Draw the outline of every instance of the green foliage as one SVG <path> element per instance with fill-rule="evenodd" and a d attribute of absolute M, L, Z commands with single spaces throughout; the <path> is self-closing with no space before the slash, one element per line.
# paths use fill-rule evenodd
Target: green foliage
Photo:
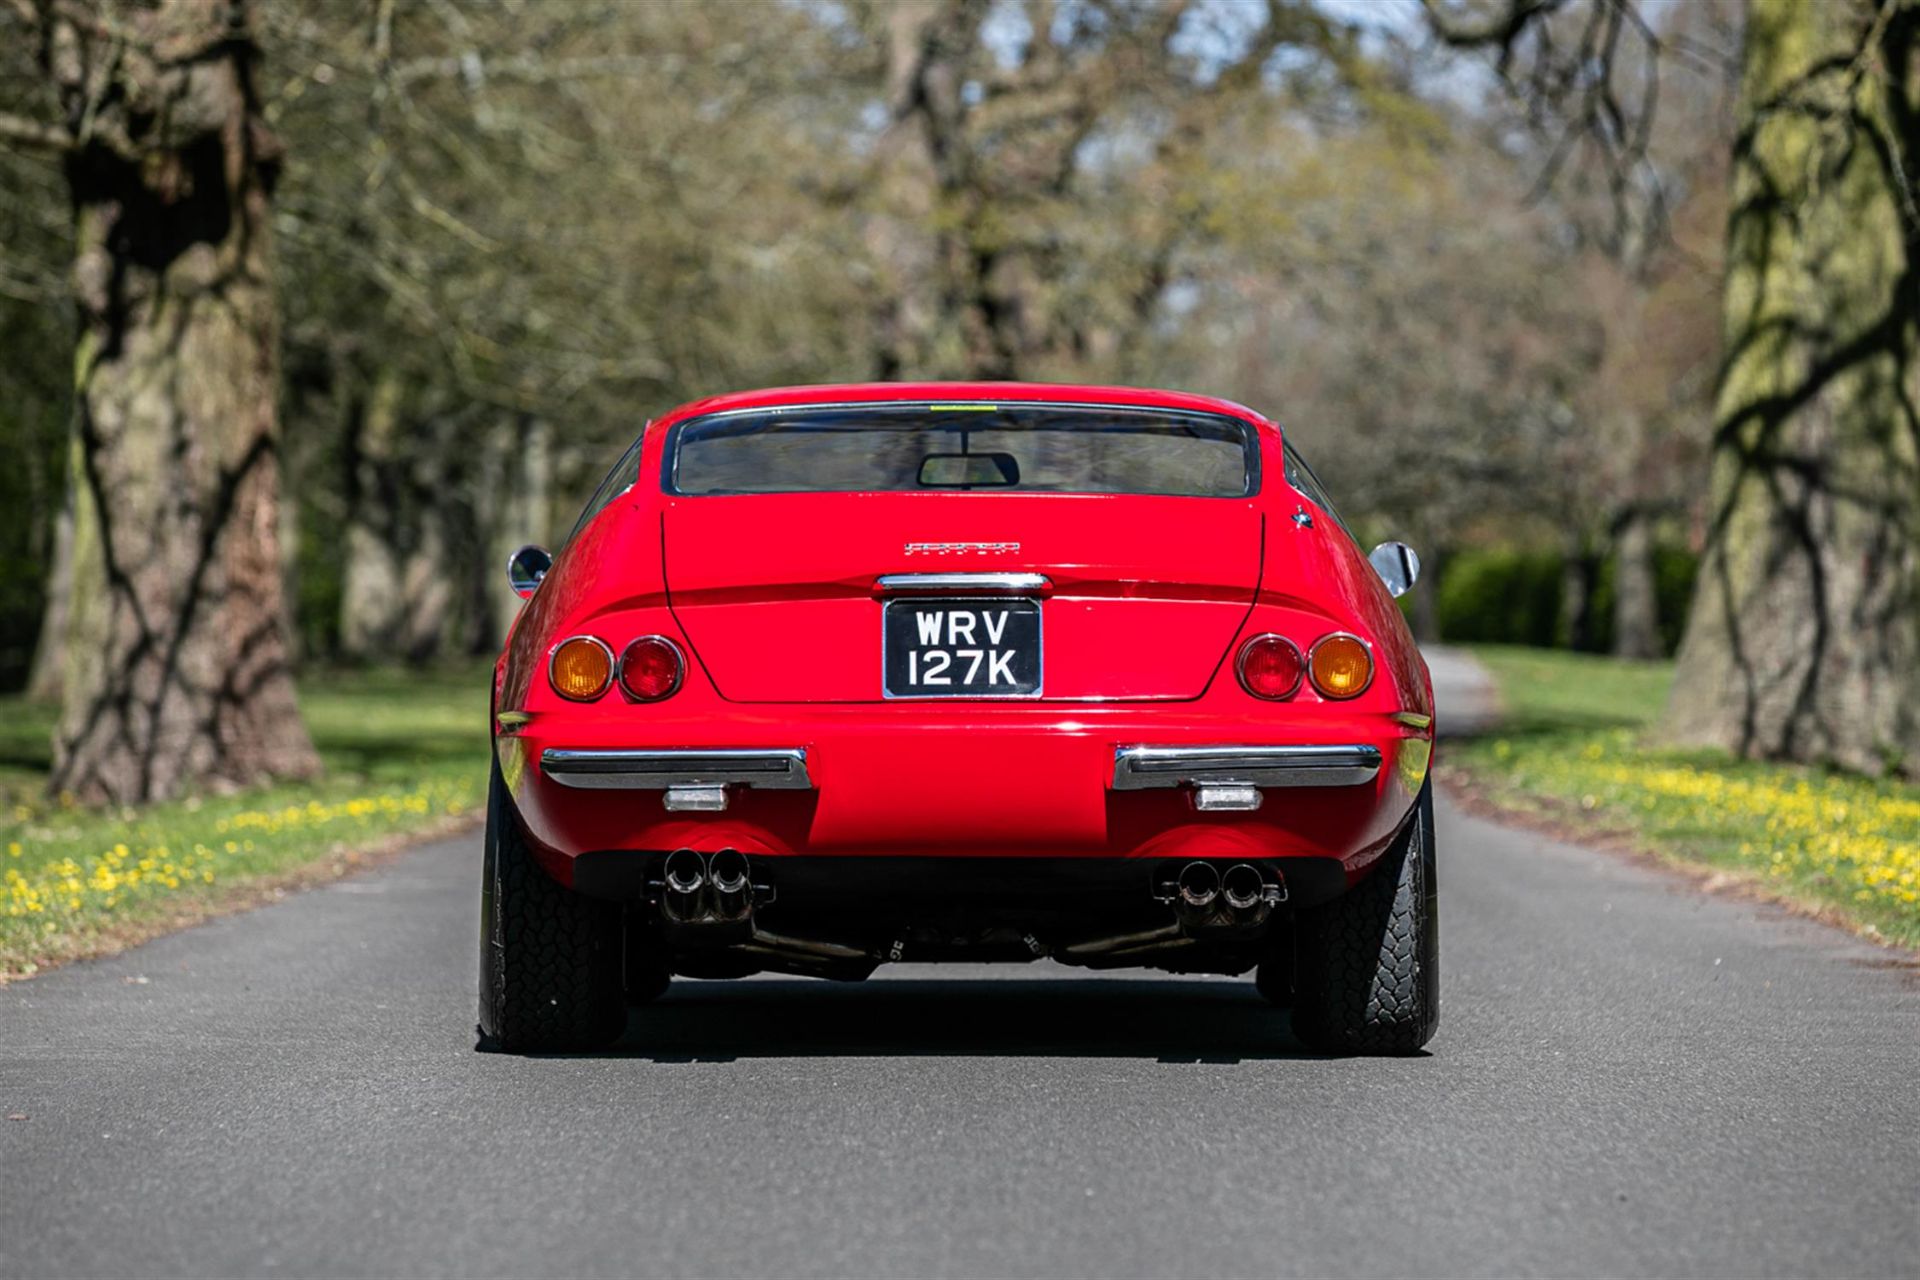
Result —
<path fill-rule="evenodd" d="M 1541 648 L 1566 647 L 1563 590 L 1565 556 L 1561 552 L 1502 547 L 1470 549 L 1447 557 L 1439 570 L 1437 608 L 1442 637 L 1449 642 L 1532 646 Z M 1655 549 L 1654 563 L 1661 638 L 1666 651 L 1673 652 L 1683 631 L 1698 569 L 1698 558 L 1683 548 L 1662 546 Z M 1587 600 L 1590 622 L 1589 645 L 1601 653 L 1612 647 L 1615 561 L 1602 558 Z"/>
<path fill-rule="evenodd" d="M 1503 549 L 1461 551 L 1443 562 L 1437 586 L 1437 608 L 1441 635 L 1450 642 L 1511 644 L 1549 647 L 1558 643 L 1560 629 L 1562 557 L 1558 552 Z"/>
<path fill-rule="evenodd" d="M 499 567 L 512 544 L 552 540 L 646 418 L 681 400 L 740 387 L 864 376 L 874 366 L 867 317 L 875 304 L 862 230 L 859 108 L 874 88 L 864 59 L 803 5 L 642 5 L 602 0 L 540 6 L 396 3 L 386 67 L 363 7 L 267 3 L 261 8 L 277 84 L 269 112 L 291 158 L 276 197 L 288 391 L 284 404 L 286 489 L 298 508 L 296 627 L 308 658 L 404 653 L 419 660 L 489 647 L 510 607 Z"/>
<path fill-rule="evenodd" d="M 1674 262 L 1602 263 L 1560 210 L 1529 198 L 1544 159 L 1491 143 L 1479 108 L 1420 90 L 1400 58 L 1305 4 L 1246 5 L 1217 44 L 1189 39 L 1205 5 L 1062 6 L 1021 49 L 986 34 L 1040 14 L 1033 3 L 892 5 L 482 4 L 463 0 L 332 6 L 258 0 L 265 114 L 287 150 L 273 217 L 283 337 L 283 490 L 294 508 L 291 601 L 303 660 L 484 650 L 511 613 L 498 565 L 516 543 L 552 540 L 640 422 L 681 399 L 746 386 L 1005 370 L 1036 378 L 1182 386 L 1236 397 L 1294 426 L 1349 514 L 1419 546 L 1516 537 L 1545 518 L 1605 530 L 1619 501 L 1652 502 L 1693 475 L 1671 439 L 1699 422 L 1683 372 L 1710 363 L 1717 324 L 1672 301 Z M 1442 630 L 1458 638 L 1553 644 L 1560 587 L 1548 557 L 1471 552 L 1440 571 Z M 70 271 L 63 171 L 42 156 L 29 183 L 0 167 L 0 270 L 25 246 L 55 297 Z M 22 19 L 0 4 L 0 108 L 30 114 L 44 106 L 32 39 L 3 39 Z M 39 596 L 7 594 L 15 543 L 45 538 L 45 509 L 0 508 L 3 620 L 28 637 Z M 63 336 L 51 350 L 0 345 L 0 440 L 11 442 L 9 370 L 67 372 Z M 1675 226 L 1722 225 L 1715 181 L 1684 182 Z M 1661 117 L 1662 148 L 1677 157 L 1718 138 L 1683 109 Z M 1678 260 L 1712 293 L 1712 247 L 1691 241 Z M 1663 594 L 1663 625 L 1677 628 L 1683 604 Z M 1677 74 L 1661 100 L 1693 102 Z M 20 660 L 0 651 L 0 689 Z"/>
<path fill-rule="evenodd" d="M 1443 757 L 1448 774 L 1503 811 L 1581 832 L 1622 836 L 1664 858 L 1721 869 L 1773 896 L 1836 913 L 1861 930 L 1920 947 L 1920 787 L 1786 765 L 1738 761 L 1724 751 L 1670 748 L 1652 736 L 1674 678 L 1671 662 L 1636 663 L 1562 652 L 1486 647 L 1475 650 L 1498 684 L 1506 719 L 1491 736 L 1449 743 Z"/>

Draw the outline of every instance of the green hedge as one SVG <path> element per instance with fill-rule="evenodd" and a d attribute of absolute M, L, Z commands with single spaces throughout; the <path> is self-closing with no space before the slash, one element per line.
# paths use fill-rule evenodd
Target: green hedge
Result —
<path fill-rule="evenodd" d="M 1499 548 L 1457 552 L 1443 560 L 1438 578 L 1436 606 L 1441 637 L 1447 642 L 1507 644 L 1545 648 L 1565 646 L 1566 637 L 1561 614 L 1564 555 L 1558 551 Z M 1669 654 L 1677 647 L 1697 574 L 1697 557 L 1683 548 L 1664 546 L 1655 551 L 1656 588 L 1663 645 Z M 1587 601 L 1591 622 L 1587 648 L 1602 652 L 1610 650 L 1613 636 L 1614 568 L 1610 558 L 1600 563 Z"/>
<path fill-rule="evenodd" d="M 1438 623 L 1442 639 L 1456 643 L 1493 643 L 1551 647 L 1557 644 L 1560 620 L 1562 557 L 1556 552 L 1501 549 L 1458 552 L 1443 560 L 1436 586 Z"/>

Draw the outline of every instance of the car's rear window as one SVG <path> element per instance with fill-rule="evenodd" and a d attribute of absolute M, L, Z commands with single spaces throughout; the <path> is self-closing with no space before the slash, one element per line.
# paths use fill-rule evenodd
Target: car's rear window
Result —
<path fill-rule="evenodd" d="M 970 403 L 792 407 L 716 414 L 679 424 L 670 440 L 665 480 L 668 491 L 696 495 L 815 492 L 1039 492 L 1245 497 L 1257 490 L 1257 447 L 1251 426 L 1226 416 L 1146 408 Z"/>

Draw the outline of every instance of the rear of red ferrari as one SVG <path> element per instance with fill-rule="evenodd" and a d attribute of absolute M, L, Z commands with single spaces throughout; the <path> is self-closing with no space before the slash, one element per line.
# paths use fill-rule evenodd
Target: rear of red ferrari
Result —
<path fill-rule="evenodd" d="M 1242 408 L 1196 397 L 1106 388 L 949 385 L 803 389 L 706 401 L 653 423 L 608 480 L 518 621 L 495 688 L 497 776 L 489 830 L 481 1021 L 510 1047 L 589 1043 L 618 1033 L 623 1002 L 658 993 L 670 974 L 725 978 L 768 969 L 858 979 L 886 960 L 1029 960 L 1259 975 L 1262 992 L 1294 1009 L 1295 1031 L 1326 1048 L 1409 1050 L 1433 1030 L 1432 838 L 1425 789 L 1433 717 L 1426 673 L 1387 590 L 1275 427 Z"/>

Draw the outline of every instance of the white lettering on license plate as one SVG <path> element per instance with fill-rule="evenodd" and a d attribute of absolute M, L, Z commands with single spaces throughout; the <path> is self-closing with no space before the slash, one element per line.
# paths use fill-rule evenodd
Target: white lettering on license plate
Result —
<path fill-rule="evenodd" d="M 919 647 L 908 653 L 908 682 L 920 686 L 951 686 L 956 682 L 968 686 L 978 682 L 984 668 L 987 687 L 1017 685 L 1012 666 L 1016 650 L 994 648 L 1007 634 L 1009 611 L 985 609 L 919 613 L 914 619 Z"/>

